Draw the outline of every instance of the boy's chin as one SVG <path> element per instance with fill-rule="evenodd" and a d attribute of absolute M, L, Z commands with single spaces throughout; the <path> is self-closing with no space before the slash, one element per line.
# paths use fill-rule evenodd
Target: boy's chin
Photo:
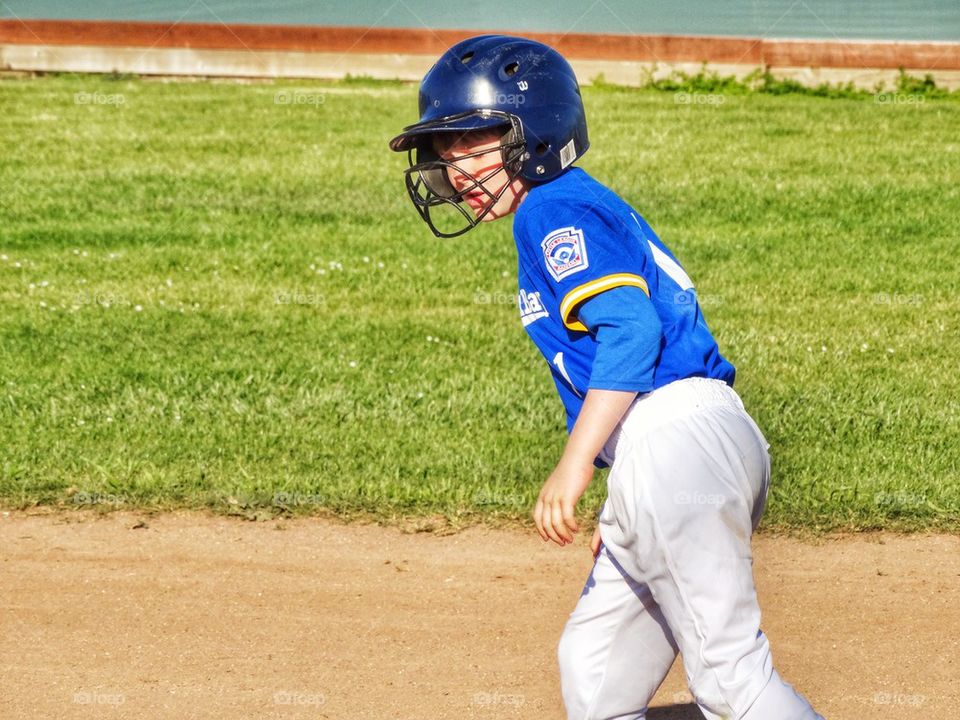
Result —
<path fill-rule="evenodd" d="M 479 218 L 479 222 L 485 223 L 494 221 L 503 217 L 504 213 L 502 212 L 498 212 L 495 206 L 488 211 L 486 211 L 488 206 L 484 206 L 475 208 L 471 207 L 473 213 L 475 218 Z"/>

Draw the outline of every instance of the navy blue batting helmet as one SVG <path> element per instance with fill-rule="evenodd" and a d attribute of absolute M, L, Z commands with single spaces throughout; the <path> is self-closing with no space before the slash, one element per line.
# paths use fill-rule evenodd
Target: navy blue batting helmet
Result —
<path fill-rule="evenodd" d="M 507 185 L 495 196 L 481 185 L 484 179 L 470 176 L 472 186 L 457 192 L 450 183 L 446 172 L 450 166 L 462 173 L 453 163 L 442 160 L 433 148 L 433 136 L 438 133 L 457 133 L 502 128 L 500 147 L 503 164 L 510 181 L 519 176 L 533 183 L 550 181 L 585 153 L 589 145 L 584 108 L 577 79 L 568 62 L 554 49 L 533 40 L 500 35 L 484 35 L 466 39 L 447 50 L 422 79 L 419 92 L 420 119 L 390 141 L 391 150 L 409 152 L 410 166 L 406 173 L 406 186 L 415 206 L 436 236 L 453 237 L 473 228 L 491 208 Z M 436 227 L 431 210 L 453 206 L 468 223 L 454 231 Z M 489 196 L 491 201 L 478 217 L 463 206 L 463 196 L 478 188 Z"/>

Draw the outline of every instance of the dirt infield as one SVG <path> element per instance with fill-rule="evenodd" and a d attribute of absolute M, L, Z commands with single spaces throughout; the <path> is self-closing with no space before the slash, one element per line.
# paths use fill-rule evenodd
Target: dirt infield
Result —
<path fill-rule="evenodd" d="M 476 527 L 451 536 L 315 519 L 251 522 L 194 513 L 145 516 L 123 513 L 30 515 L 12 512 L 0 515 L 0 718 L 356 718 L 436 720 L 442 718 L 563 718 L 555 657 L 556 641 L 592 564 L 585 536 L 566 549 L 543 544 L 534 533 Z M 953 536 L 858 536 L 805 541 L 762 534 L 754 540 L 756 573 L 767 632 L 781 673 L 807 695 L 828 720 L 949 719 L 960 713 L 960 538 Z M 695 720 L 701 717 L 689 698 L 678 661 L 656 699 L 648 720 Z"/>

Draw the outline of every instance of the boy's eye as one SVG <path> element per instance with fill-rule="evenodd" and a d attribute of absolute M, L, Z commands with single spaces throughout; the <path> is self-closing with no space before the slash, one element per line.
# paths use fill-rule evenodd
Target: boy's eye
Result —
<path fill-rule="evenodd" d="M 452 152 L 456 149 L 456 145 L 448 139 L 445 139 L 434 137 L 433 147 L 436 152 L 441 155 L 446 155 Z"/>

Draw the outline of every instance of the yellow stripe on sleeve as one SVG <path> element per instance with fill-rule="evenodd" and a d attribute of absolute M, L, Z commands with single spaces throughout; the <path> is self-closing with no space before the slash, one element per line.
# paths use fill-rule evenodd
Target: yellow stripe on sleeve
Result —
<path fill-rule="evenodd" d="M 621 286 L 632 286 L 639 287 L 649 298 L 650 294 L 647 283 L 644 278 L 638 275 L 627 273 L 618 273 L 605 276 L 591 281 L 570 290 L 564 297 L 560 305 L 560 312 L 563 323 L 568 328 L 575 331 L 588 332 L 588 328 L 573 316 L 575 309 L 586 300 L 604 291 Z"/>

